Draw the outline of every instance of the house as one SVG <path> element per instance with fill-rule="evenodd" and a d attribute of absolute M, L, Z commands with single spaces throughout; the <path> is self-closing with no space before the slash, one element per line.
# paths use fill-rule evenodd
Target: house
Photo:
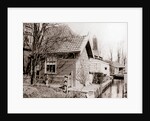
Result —
<path fill-rule="evenodd" d="M 50 50 L 46 59 L 44 63 L 40 65 L 40 66 L 44 64 L 44 68 L 39 72 L 37 73 L 39 77 L 40 78 L 44 76 L 45 74 L 49 76 L 50 81 L 57 83 L 62 83 L 65 75 L 67 75 L 69 78 L 69 86 L 72 87 L 81 87 L 87 85 L 90 80 L 89 75 L 90 68 L 89 66 L 90 62 L 90 58 L 93 58 L 93 55 L 91 47 L 89 40 L 84 37 L 79 36 L 67 41 L 66 41 L 58 45 L 54 45 L 54 46 L 53 50 Z M 38 68 L 40 67 L 37 67 L 36 71 L 40 70 Z"/>
<path fill-rule="evenodd" d="M 50 42 L 45 45 L 48 47 L 44 58 L 41 59 L 39 64 L 35 67 L 35 77 L 40 80 L 41 79 L 42 81 L 45 77 L 50 79 L 48 81 L 59 84 L 63 83 L 64 78 L 66 75 L 69 79 L 69 86 L 72 87 L 82 87 L 91 84 L 93 80 L 93 75 L 89 74 L 98 72 L 99 73 L 103 73 L 107 75 L 109 75 L 109 64 L 102 59 L 99 55 L 97 40 L 93 38 L 93 45 L 92 47 L 91 43 L 87 37 L 78 35 L 65 41 L 48 41 Z M 31 40 L 34 38 L 29 38 L 31 39 L 27 39 L 27 40 Z M 44 48 L 45 46 L 42 47 L 39 50 Z M 26 27 L 30 30 L 30 27 Z M 31 68 L 32 66 L 32 62 L 30 66 Z M 66 30 L 64 34 L 68 33 L 66 32 Z M 31 42 L 33 41 L 29 42 L 27 43 L 33 43 Z M 29 52 L 27 56 L 29 57 Z M 26 55 L 26 54 L 27 53 L 23 54 Z M 40 52 L 39 55 L 40 57 Z"/>
<path fill-rule="evenodd" d="M 95 72 L 96 73 L 100 73 L 104 74 L 108 76 L 110 76 L 110 66 L 108 62 L 104 61 L 102 57 L 100 56 L 99 52 L 98 43 L 96 38 L 94 35 L 93 39 L 94 40 L 90 42 L 93 42 L 92 50 L 93 54 L 94 57 L 92 58 L 90 58 L 90 80 L 93 80 Z"/>
<path fill-rule="evenodd" d="M 90 72 L 93 73 L 102 73 L 107 75 L 110 76 L 110 67 L 109 63 L 108 63 L 103 60 L 92 58 L 90 58 Z"/>

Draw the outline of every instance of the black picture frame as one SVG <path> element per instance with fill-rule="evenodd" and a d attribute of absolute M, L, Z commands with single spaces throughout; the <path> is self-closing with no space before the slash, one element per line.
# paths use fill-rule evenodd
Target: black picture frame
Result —
<path fill-rule="evenodd" d="M 2 35 L 1 37 L 3 41 L 2 42 L 2 47 L 4 48 L 1 48 L 2 56 L 0 57 L 4 58 L 2 60 L 3 66 L 2 73 L 3 79 L 0 81 L 2 81 L 1 86 L 2 101 L 1 105 L 3 108 L 1 109 L 2 113 L 1 112 L 2 119 L 5 119 L 6 116 L 10 118 L 15 117 L 11 115 L 13 114 L 8 114 L 7 111 L 7 88 L 8 70 L 8 66 L 7 62 L 9 58 L 8 59 L 7 52 L 8 47 L 7 44 L 7 37 L 8 39 L 7 32 L 7 8 L 10 7 L 57 7 L 142 7 L 143 9 L 143 26 L 142 30 L 143 36 L 142 49 L 143 59 L 142 63 L 143 67 L 142 66 L 143 72 L 142 76 L 143 80 L 143 102 L 142 100 L 143 106 L 143 113 L 140 115 L 137 114 L 133 116 L 131 115 L 126 116 L 129 118 L 133 117 L 137 119 L 139 118 L 139 117 L 143 119 L 146 116 L 148 116 L 148 112 L 150 112 L 150 108 L 149 101 L 150 103 L 149 96 L 149 91 L 150 93 L 149 87 L 150 83 L 149 82 L 149 73 L 148 68 L 150 60 L 149 58 L 149 54 L 150 50 L 148 46 L 150 45 L 149 39 L 149 20 L 150 22 L 149 15 L 149 8 L 144 5 L 143 2 L 124 3 L 120 2 L 116 5 L 116 3 L 114 1 L 110 2 L 109 3 L 105 1 L 106 2 L 100 3 L 92 1 L 88 2 L 86 1 L 82 3 L 75 1 L 67 2 L 63 1 L 59 2 L 52 2 L 52 3 L 49 1 L 44 2 L 40 1 L 28 1 L 30 0 L 18 1 L 16 2 L 15 0 L 11 1 L 5 0 L 7 1 L 2 0 L 0 3 L 1 3 L 0 11 L 2 16 L 1 19 L 1 24 L 2 28 L 1 31 Z M 42 119 L 43 118 L 54 118 L 58 117 L 54 114 L 52 115 L 44 115 L 43 117 L 40 115 L 36 115 L 36 118 Z M 93 117 L 90 119 L 95 118 L 104 118 L 109 117 L 104 114 L 100 114 L 102 115 L 93 115 L 95 116 L 86 115 L 86 118 Z M 110 119 L 113 118 L 122 119 L 122 117 L 124 118 L 126 117 L 122 114 L 118 116 L 108 114 Z M 72 115 L 68 116 L 60 115 L 59 119 L 66 118 L 71 118 L 72 120 Z M 26 116 L 22 115 L 18 116 L 21 119 Z M 29 114 L 28 117 L 30 117 Z M 144 3 L 147 4 L 149 3 Z"/>

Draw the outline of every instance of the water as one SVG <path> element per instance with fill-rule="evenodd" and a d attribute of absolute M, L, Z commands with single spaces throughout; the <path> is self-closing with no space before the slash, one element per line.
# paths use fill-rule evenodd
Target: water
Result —
<path fill-rule="evenodd" d="M 124 84 L 124 80 L 116 79 L 114 79 L 113 83 L 106 89 L 104 91 L 101 96 L 101 98 L 125 98 L 126 96 L 124 93 L 124 88 L 125 90 Z"/>

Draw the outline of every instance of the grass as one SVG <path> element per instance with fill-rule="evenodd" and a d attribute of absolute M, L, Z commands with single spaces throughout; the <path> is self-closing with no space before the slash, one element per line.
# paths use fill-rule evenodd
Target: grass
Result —
<path fill-rule="evenodd" d="M 23 86 L 23 97 L 26 98 L 83 98 L 81 97 L 85 98 L 84 97 L 80 92 L 71 92 L 68 94 L 64 93 L 62 89 L 58 88 L 49 87 L 43 86 L 38 86 L 34 85 L 34 86 L 29 85 L 27 86 Z"/>
<path fill-rule="evenodd" d="M 64 98 L 68 95 L 64 93 L 61 89 L 57 88 L 56 89 L 51 87 L 41 86 L 24 86 L 23 89 L 23 97 L 26 98 Z"/>

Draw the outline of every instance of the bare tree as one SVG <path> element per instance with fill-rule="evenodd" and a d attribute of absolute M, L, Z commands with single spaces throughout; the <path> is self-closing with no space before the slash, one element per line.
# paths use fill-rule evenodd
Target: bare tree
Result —
<path fill-rule="evenodd" d="M 117 53 L 117 62 L 120 63 L 121 53 L 121 48 L 118 48 Z"/>
<path fill-rule="evenodd" d="M 113 59 L 113 51 L 111 47 L 109 50 L 110 55 L 110 59 L 109 59 L 112 63 Z"/>
<path fill-rule="evenodd" d="M 31 51 L 31 45 L 30 47 L 31 38 L 33 37 L 32 34 L 32 24 L 30 23 L 24 23 L 23 26 L 23 73 L 27 76 L 29 73 L 31 69 L 30 70 L 30 66 L 31 62 L 29 61 L 31 61 L 29 57 L 29 55 Z"/>
<path fill-rule="evenodd" d="M 125 52 L 125 48 L 124 41 L 121 41 L 119 44 L 117 51 L 117 62 L 121 64 L 125 65 L 127 57 L 126 53 Z"/>
<path fill-rule="evenodd" d="M 125 66 L 126 65 L 127 57 L 126 53 L 122 50 L 121 60 L 123 65 Z"/>
<path fill-rule="evenodd" d="M 99 46 L 98 51 L 99 49 L 99 56 L 102 57 L 103 57 L 104 51 L 104 46 L 102 45 L 102 41 L 98 42 L 100 43 Z"/>
<path fill-rule="evenodd" d="M 67 25 L 55 23 L 29 23 L 32 25 L 31 30 L 32 28 L 32 32 L 30 34 L 28 33 L 24 33 L 24 37 L 27 36 L 33 36 L 33 41 L 30 47 L 31 49 L 30 57 L 31 59 L 30 63 L 31 67 L 31 84 L 33 84 L 36 75 L 35 74 L 35 70 L 37 65 L 40 65 L 40 63 L 45 60 L 48 56 L 53 55 L 53 51 L 56 49 L 58 49 L 62 42 L 69 41 L 74 37 L 76 36 Z M 44 67 L 42 66 L 39 68 L 41 69 Z M 25 40 L 24 38 L 24 42 L 25 44 Z"/>
<path fill-rule="evenodd" d="M 113 69 L 112 65 L 113 61 L 113 50 L 110 46 L 109 51 L 109 56 L 108 60 L 110 61 L 110 73 L 113 73 Z"/>

